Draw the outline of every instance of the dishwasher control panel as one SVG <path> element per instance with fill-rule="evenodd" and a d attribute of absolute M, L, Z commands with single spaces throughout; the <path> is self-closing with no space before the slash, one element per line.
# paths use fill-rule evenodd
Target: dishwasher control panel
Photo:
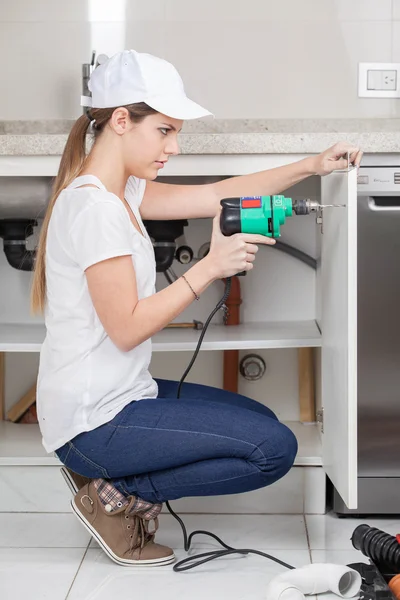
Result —
<path fill-rule="evenodd" d="M 361 166 L 358 173 L 357 183 L 358 185 L 358 195 L 400 195 L 400 166 L 392 167 L 374 167 L 370 166 L 364 167 Z"/>

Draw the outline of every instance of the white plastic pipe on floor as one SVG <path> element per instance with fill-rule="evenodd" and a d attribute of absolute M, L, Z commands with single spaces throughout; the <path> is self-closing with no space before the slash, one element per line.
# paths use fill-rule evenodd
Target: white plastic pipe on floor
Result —
<path fill-rule="evenodd" d="M 310 595 L 321 594 L 329 591 L 335 593 L 341 598 L 352 598 L 358 594 L 360 590 L 362 581 L 361 576 L 358 572 L 344 565 L 328 564 L 312 564 L 301 568 L 290 570 L 278 576 L 271 581 L 267 588 L 266 600 L 305 600 L 305 595 Z"/>

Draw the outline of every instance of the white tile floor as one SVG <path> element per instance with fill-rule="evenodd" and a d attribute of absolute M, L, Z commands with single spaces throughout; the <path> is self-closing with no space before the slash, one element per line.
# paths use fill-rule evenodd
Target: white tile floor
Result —
<path fill-rule="evenodd" d="M 284 571 L 284 567 L 256 555 L 220 559 L 184 573 L 174 573 L 171 566 L 146 569 L 125 568 L 114 564 L 91 539 L 72 514 L 0 513 L 0 600 L 108 600 L 112 598 L 138 598 L 152 600 L 160 595 L 166 600 L 205 600 L 214 600 L 227 597 L 231 600 L 267 600 L 264 593 L 271 578 Z M 342 564 L 353 562 L 367 562 L 366 558 L 352 548 L 349 537 L 359 522 L 364 522 L 394 534 L 400 532 L 400 520 L 376 519 L 360 520 L 352 519 L 339 519 L 330 514 L 325 516 L 276 515 L 182 515 L 188 531 L 200 528 L 211 530 L 232 546 L 255 548 L 274 555 L 281 560 L 298 567 L 314 562 L 332 562 Z M 157 541 L 171 545 L 175 550 L 178 560 L 185 557 L 180 527 L 170 515 L 161 514 Z M 212 539 L 198 536 L 194 541 L 191 553 L 195 554 L 218 546 Z M 318 600 L 331 600 L 339 598 L 332 594 L 323 594 Z"/>

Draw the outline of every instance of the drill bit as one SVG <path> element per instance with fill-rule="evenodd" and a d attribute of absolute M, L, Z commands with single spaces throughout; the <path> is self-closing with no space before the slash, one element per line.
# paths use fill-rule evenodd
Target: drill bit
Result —
<path fill-rule="evenodd" d="M 327 204 L 323 205 L 321 204 L 320 203 L 319 208 L 336 207 L 344 207 L 347 205 L 343 204 Z"/>
<path fill-rule="evenodd" d="M 325 208 L 332 207 L 344 207 L 347 205 L 343 204 L 320 204 L 319 202 L 311 200 L 307 200 L 306 203 L 307 208 L 309 212 L 317 211 Z"/>
<path fill-rule="evenodd" d="M 312 212 L 316 212 L 325 208 L 332 207 L 345 207 L 345 204 L 321 204 L 314 200 L 308 199 L 303 199 L 301 200 L 296 200 L 293 204 L 293 208 L 294 212 L 298 215 L 304 215 L 312 213 Z"/>

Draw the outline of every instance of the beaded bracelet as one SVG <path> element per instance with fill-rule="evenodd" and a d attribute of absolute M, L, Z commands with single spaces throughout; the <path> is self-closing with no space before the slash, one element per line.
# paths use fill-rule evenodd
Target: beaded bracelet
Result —
<path fill-rule="evenodd" d="M 196 300 L 198 300 L 200 299 L 196 292 L 194 290 L 189 282 L 184 275 L 180 276 L 182 277 L 189 287 L 193 294 Z"/>

